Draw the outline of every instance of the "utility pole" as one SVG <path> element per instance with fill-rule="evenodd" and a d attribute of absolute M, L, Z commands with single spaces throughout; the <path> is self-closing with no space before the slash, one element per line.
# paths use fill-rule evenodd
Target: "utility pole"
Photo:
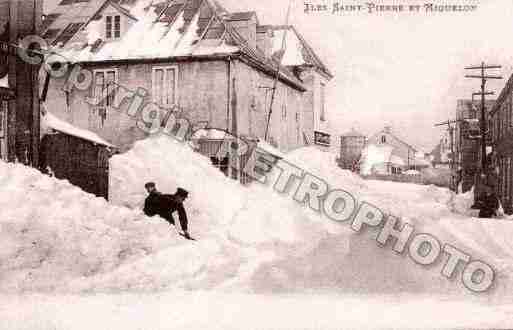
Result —
<path fill-rule="evenodd" d="M 268 141 L 268 136 L 273 109 L 273 105 L 275 100 L 276 92 L 278 86 L 278 82 L 280 74 L 280 71 L 284 54 L 286 50 L 286 39 L 289 28 L 289 23 L 292 5 L 292 0 L 289 0 L 288 9 L 287 8 L 286 19 L 285 29 L 283 32 L 281 47 L 279 54 L 279 58 L 276 67 L 275 75 L 273 83 L 271 98 L 266 126 L 265 135 L 265 140 Z"/>
<path fill-rule="evenodd" d="M 498 69 L 503 68 L 499 65 L 487 65 L 483 62 L 478 66 L 465 67 L 466 70 L 480 70 L 480 75 L 465 75 L 466 79 L 467 78 L 481 79 L 481 92 L 477 93 L 473 93 L 473 95 L 481 95 L 481 113 L 480 117 L 481 143 L 481 174 L 485 174 L 486 168 L 486 131 L 487 127 L 486 118 L 485 99 L 485 95 L 490 95 L 489 92 L 485 92 L 486 83 L 488 79 L 503 79 L 501 76 L 487 75 L 485 70 L 492 69 Z"/>

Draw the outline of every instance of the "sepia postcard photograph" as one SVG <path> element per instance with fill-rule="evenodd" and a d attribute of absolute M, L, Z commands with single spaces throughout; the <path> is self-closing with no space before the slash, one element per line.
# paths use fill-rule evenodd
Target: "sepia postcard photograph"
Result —
<path fill-rule="evenodd" d="M 513 42 L 513 0 L 0 0 L 0 330 L 513 330 Z"/>

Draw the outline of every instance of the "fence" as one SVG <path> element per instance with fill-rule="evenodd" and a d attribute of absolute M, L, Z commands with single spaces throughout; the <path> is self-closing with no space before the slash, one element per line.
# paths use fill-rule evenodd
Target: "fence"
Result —
<path fill-rule="evenodd" d="M 249 150 L 243 156 L 230 158 L 221 151 L 229 149 L 229 145 L 223 146 L 223 143 L 229 144 L 236 143 L 235 139 L 215 139 L 210 138 L 206 139 L 199 139 L 195 141 L 197 147 L 196 151 L 210 159 L 213 165 L 226 175 L 231 177 L 232 179 L 237 180 L 243 185 L 248 185 L 256 179 L 245 173 L 244 169 L 247 165 L 250 166 L 255 164 L 248 164 L 248 162 L 253 162 L 257 158 L 261 156 L 262 152 L 257 149 L 256 152 L 256 157 L 251 157 L 258 144 L 258 140 L 245 139 L 249 146 Z M 275 159 L 277 160 L 280 158 L 275 155 Z M 257 169 L 255 175 L 259 174 Z M 234 162 L 238 162 L 238 164 L 234 164 Z M 237 168 L 240 170 L 235 170 Z"/>
<path fill-rule="evenodd" d="M 363 176 L 364 179 L 369 180 L 376 180 L 398 182 L 407 183 L 411 183 L 425 185 L 435 185 L 441 187 L 450 188 L 450 177 L 448 178 L 444 176 L 437 177 L 424 175 L 423 174 L 413 175 L 389 174 L 391 175 L 377 174 L 373 174 L 371 175 Z"/>
<path fill-rule="evenodd" d="M 72 136 L 59 133 L 44 136 L 41 143 L 40 171 L 47 173 L 49 168 L 57 179 L 67 179 L 70 183 L 79 187 L 85 191 L 108 200 L 109 174 L 109 159 L 112 154 L 106 147 Z"/>

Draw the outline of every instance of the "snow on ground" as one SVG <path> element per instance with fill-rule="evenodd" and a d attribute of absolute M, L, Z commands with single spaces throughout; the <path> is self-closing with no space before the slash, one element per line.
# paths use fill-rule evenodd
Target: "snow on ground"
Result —
<path fill-rule="evenodd" d="M 513 327 L 513 308 L 509 305 L 490 306 L 480 304 L 472 299 L 463 301 L 427 296 L 362 296 L 329 294 L 253 295 L 236 293 L 167 291 L 147 294 L 137 294 L 125 293 L 113 295 L 104 294 L 51 296 L 35 295 L 9 296 L 0 301 L 0 330 L 105 330 L 110 329 L 139 330 L 143 329 L 160 330 L 176 329 L 185 330 L 213 329 L 220 330 L 328 330 L 415 329 L 421 330 L 432 329 L 505 329 Z"/>
<path fill-rule="evenodd" d="M 172 244 L 176 237 L 168 231 L 166 223 L 157 219 L 147 219 L 138 211 L 121 208 L 110 205 L 103 199 L 97 198 L 64 181 L 60 181 L 44 175 L 37 171 L 20 165 L 0 162 L 0 290 L 11 292 L 38 291 L 63 291 L 68 292 L 73 289 L 67 285 L 74 279 L 79 279 L 110 271 L 121 265 L 154 253 Z"/>
<path fill-rule="evenodd" d="M 364 180 L 335 166 L 335 155 L 312 148 L 300 149 L 286 155 L 285 160 L 325 180 L 331 187 L 348 191 L 360 202 L 367 201 L 415 226 L 415 231 L 433 234 L 443 243 L 448 243 L 494 266 L 497 273 L 497 285 L 491 292 L 478 296 L 465 290 L 459 280 L 461 268 L 454 280 L 447 280 L 440 273 L 444 259 L 430 267 L 419 266 L 405 255 L 396 255 L 389 246 L 380 248 L 374 239 L 378 230 L 371 229 L 355 235 L 347 224 L 334 222 L 307 208 L 299 205 L 287 194 L 280 194 L 259 183 L 244 188 L 211 166 L 208 159 L 192 151 L 189 146 L 165 136 L 155 136 L 139 142 L 127 153 L 115 156 L 111 161 L 111 204 L 85 193 L 63 181 L 56 180 L 19 165 L 0 163 L 0 291 L 12 294 L 5 303 L 0 303 L 0 317 L 17 330 L 19 318 L 40 321 L 41 327 L 27 325 L 24 329 L 66 329 L 95 324 L 95 318 L 76 323 L 85 316 L 80 311 L 96 311 L 110 321 L 128 320 L 129 328 L 204 328 L 235 329 L 249 323 L 260 329 L 307 328 L 332 329 L 347 321 L 356 328 L 413 328 L 426 328 L 491 326 L 502 320 L 513 320 L 510 306 L 501 306 L 505 301 L 511 303 L 511 274 L 513 270 L 513 223 L 505 220 L 479 220 L 464 214 L 471 195 L 454 196 L 448 189 L 410 184 Z M 190 220 L 190 232 L 200 240 L 192 242 L 181 239 L 167 223 L 157 218 L 146 218 L 140 210 L 145 197 L 144 184 L 147 180 L 156 182 L 159 190 L 173 193 L 178 186 L 190 190 L 190 198 L 186 202 Z M 153 327 L 139 326 L 135 310 L 142 319 L 161 318 Z M 446 319 L 430 317 L 441 310 L 456 311 Z M 192 297 L 201 297 L 197 311 L 188 311 Z M 78 296 L 60 296 L 34 295 L 38 292 L 82 294 Z M 276 317 L 259 317 L 255 311 L 269 312 Z M 379 313 L 379 317 L 368 319 L 369 313 Z M 367 319 L 358 321 L 356 316 L 366 314 Z M 410 307 L 413 313 L 398 314 Z M 291 309 L 301 311 L 290 318 Z M 27 305 L 23 299 L 30 299 L 34 305 Z M 54 305 L 67 306 L 57 311 Z"/>

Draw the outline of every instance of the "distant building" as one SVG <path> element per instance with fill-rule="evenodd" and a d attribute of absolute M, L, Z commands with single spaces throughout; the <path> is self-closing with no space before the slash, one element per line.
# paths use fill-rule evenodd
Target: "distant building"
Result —
<path fill-rule="evenodd" d="M 434 168 L 444 168 L 449 169 L 452 161 L 453 157 L 451 150 L 451 138 L 447 131 L 442 137 L 439 142 L 436 146 L 431 153 L 429 153 L 428 157 Z"/>
<path fill-rule="evenodd" d="M 354 129 L 350 129 L 352 130 L 340 136 L 340 156 L 338 160 L 340 168 L 351 170 L 354 171 L 358 171 L 358 164 L 360 160 L 362 152 L 365 147 L 367 140 L 366 136 L 359 132 Z"/>
<path fill-rule="evenodd" d="M 455 140 L 454 146 L 455 154 L 455 163 L 456 179 L 458 184 L 461 188 L 462 192 L 467 192 L 475 185 L 481 166 L 481 146 L 480 117 L 480 101 L 464 100 L 457 100 L 456 117 L 457 121 L 454 134 Z M 495 103 L 495 100 L 488 100 L 485 104 L 486 114 L 489 115 Z"/>
<path fill-rule="evenodd" d="M 497 174 L 496 191 L 501 201 L 504 210 L 509 214 L 513 213 L 513 112 L 512 108 L 513 104 L 513 75 L 512 75 L 501 92 L 490 114 L 490 124 L 489 128 L 493 147 L 492 159 L 492 163 L 495 168 Z"/>
<path fill-rule="evenodd" d="M 388 146 L 392 147 L 392 156 L 396 157 L 393 159 L 401 159 L 401 162 L 396 161 L 395 164 L 398 165 L 403 164 L 399 167 L 395 166 L 389 166 L 388 172 L 391 174 L 398 171 L 417 170 L 429 167 L 432 165 L 428 161 L 424 159 L 424 154 L 422 154 L 415 148 L 400 138 L 392 132 L 392 128 L 389 126 L 386 127 L 368 139 L 368 144 L 372 144 L 380 146 Z"/>

